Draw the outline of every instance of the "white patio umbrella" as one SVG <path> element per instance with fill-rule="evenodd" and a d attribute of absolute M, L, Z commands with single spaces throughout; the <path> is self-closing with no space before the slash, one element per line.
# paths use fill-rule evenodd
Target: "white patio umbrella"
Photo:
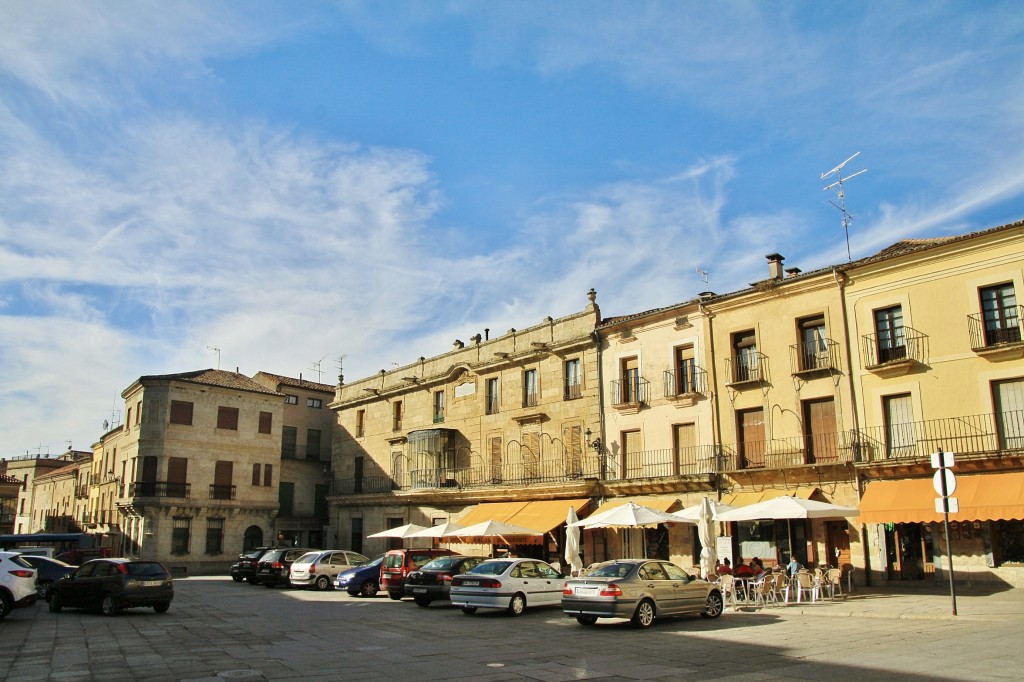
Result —
<path fill-rule="evenodd" d="M 713 517 L 713 504 L 708 497 L 704 497 L 700 506 L 700 512 L 697 526 L 698 536 L 702 546 L 700 557 L 700 569 L 702 578 L 707 579 L 715 570 L 715 553 L 713 544 L 715 537 L 715 521 Z"/>
<path fill-rule="evenodd" d="M 859 509 L 789 496 L 784 496 L 737 508 L 720 514 L 717 520 L 726 522 L 733 521 L 776 520 L 855 517 L 859 515 Z M 787 523 L 790 552 L 792 556 L 792 531 L 789 523 Z"/>
<path fill-rule="evenodd" d="M 579 519 L 573 507 L 571 505 L 568 510 L 566 522 L 566 540 L 564 554 L 564 558 L 568 567 L 570 575 L 579 575 L 583 567 L 582 561 L 580 557 L 580 530 L 578 526 L 574 525 Z"/>
<path fill-rule="evenodd" d="M 414 524 L 407 524 L 402 526 L 375 533 L 367 536 L 367 538 L 405 538 L 410 537 L 413 533 L 427 529 L 423 526 Z"/>
<path fill-rule="evenodd" d="M 663 512 L 629 501 L 622 505 L 589 517 L 571 525 L 587 528 L 618 527 L 629 528 L 656 525 L 662 523 L 680 521 L 667 512 Z"/>
<path fill-rule="evenodd" d="M 685 508 L 679 511 L 671 513 L 675 520 L 690 523 L 697 523 L 700 519 L 703 504 L 703 500 L 700 504 Z M 710 500 L 712 511 L 712 517 L 715 521 L 719 520 L 719 514 L 735 509 L 733 506 Z"/>
<path fill-rule="evenodd" d="M 462 527 L 457 524 L 450 521 L 414 532 L 407 536 L 411 538 L 442 538 L 446 532 L 457 530 Z"/>

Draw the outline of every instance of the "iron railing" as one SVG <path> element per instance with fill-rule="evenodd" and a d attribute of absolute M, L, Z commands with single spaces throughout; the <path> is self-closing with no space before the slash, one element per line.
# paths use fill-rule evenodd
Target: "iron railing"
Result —
<path fill-rule="evenodd" d="M 793 374 L 836 370 L 840 368 L 839 344 L 831 339 L 823 339 L 825 348 L 821 347 L 822 341 L 795 344 L 790 347 L 791 370 Z"/>
<path fill-rule="evenodd" d="M 211 484 L 209 487 L 209 499 L 227 500 L 231 500 L 235 499 L 236 486 L 232 485 L 221 485 Z"/>
<path fill-rule="evenodd" d="M 1024 410 L 912 422 L 861 429 L 860 461 L 877 461 L 895 459 L 926 459 L 941 447 L 945 451 L 960 454 L 991 454 L 1024 450 Z"/>
<path fill-rule="evenodd" d="M 767 379 L 768 356 L 756 351 L 752 351 L 724 359 L 726 374 L 730 384 L 739 384 L 749 382 L 758 382 Z"/>
<path fill-rule="evenodd" d="M 564 395 L 564 399 L 567 400 L 577 399 L 582 397 L 582 385 L 577 382 L 575 383 L 570 383 L 565 386 Z"/>
<path fill-rule="evenodd" d="M 625 380 L 615 380 L 611 382 L 611 394 L 614 405 L 626 405 L 646 403 L 649 402 L 649 396 L 650 392 L 649 381 L 640 377 L 636 377 L 638 378 Z"/>
<path fill-rule="evenodd" d="M 486 414 L 497 414 L 499 411 L 499 403 L 497 395 L 490 395 L 486 397 L 486 404 L 485 406 Z"/>
<path fill-rule="evenodd" d="M 621 479 L 644 479 L 677 476 L 690 476 L 716 473 L 717 468 L 716 449 L 712 446 L 695 446 L 676 449 L 649 450 L 625 454 Z"/>
<path fill-rule="evenodd" d="M 1021 325 L 1024 318 L 1024 306 L 1007 306 L 998 310 L 987 313 L 989 319 L 986 319 L 986 312 L 968 315 L 968 320 L 971 348 L 975 351 L 983 350 L 1002 345 L 1020 343 L 1022 339 L 1022 332 Z"/>
<path fill-rule="evenodd" d="M 885 335 L 873 334 L 867 334 L 862 337 L 862 346 L 864 362 L 866 367 L 875 367 L 887 364 L 908 360 L 924 363 L 927 355 L 927 336 L 909 327 L 904 326 L 896 332 L 891 332 Z"/>
<path fill-rule="evenodd" d="M 191 495 L 191 484 L 187 483 L 156 481 L 144 482 L 134 482 L 129 485 L 129 496 L 136 497 L 156 497 L 189 498 Z"/>
<path fill-rule="evenodd" d="M 707 372 L 701 367 L 694 365 L 681 370 L 665 370 L 664 375 L 664 397 L 675 397 L 690 394 L 707 394 Z"/>

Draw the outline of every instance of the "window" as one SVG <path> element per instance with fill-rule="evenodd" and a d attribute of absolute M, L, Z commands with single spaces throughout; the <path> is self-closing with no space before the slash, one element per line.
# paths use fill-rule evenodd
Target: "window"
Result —
<path fill-rule="evenodd" d="M 210 495 L 211 499 L 229 500 L 234 498 L 234 486 L 232 485 L 233 473 L 233 462 L 221 460 L 215 463 L 214 483 L 211 487 Z"/>
<path fill-rule="evenodd" d="M 445 418 L 445 394 L 444 390 L 434 391 L 433 398 L 433 422 L 438 423 L 443 422 Z"/>
<path fill-rule="evenodd" d="M 678 473 L 686 475 L 705 473 L 705 469 L 700 461 L 697 440 L 697 431 L 695 422 L 672 425 L 673 443 L 679 468 Z"/>
<path fill-rule="evenodd" d="M 493 436 L 488 439 L 488 449 L 490 474 L 487 478 L 493 483 L 501 483 L 503 479 L 503 461 L 502 438 L 499 436 Z"/>
<path fill-rule="evenodd" d="M 314 398 L 308 398 L 306 403 L 308 408 L 321 409 L 322 407 L 322 400 Z"/>
<path fill-rule="evenodd" d="M 541 457 L 541 440 L 539 431 L 530 431 L 522 433 L 522 441 L 521 456 L 523 468 L 523 475 L 527 478 L 534 478 L 538 476 Z"/>
<path fill-rule="evenodd" d="M 171 553 L 177 555 L 189 554 L 190 529 L 191 521 L 191 517 L 179 517 L 175 516 L 173 520 L 171 544 Z"/>
<path fill-rule="evenodd" d="M 799 367 L 801 371 L 807 371 L 819 369 L 829 369 L 832 365 L 827 342 L 824 316 L 820 315 L 798 321 L 800 338 L 799 355 L 800 363 Z"/>
<path fill-rule="evenodd" d="M 1002 343 L 1013 343 L 1021 341 L 1018 310 L 1015 298 L 1014 286 L 1012 282 L 980 289 L 980 295 L 986 347 Z"/>
<path fill-rule="evenodd" d="M 170 424 L 188 425 L 192 425 L 193 413 L 193 402 L 171 400 Z"/>
<path fill-rule="evenodd" d="M 321 451 L 321 431 L 317 429 L 307 429 L 306 452 L 306 460 L 319 460 Z"/>
<path fill-rule="evenodd" d="M 141 401 L 136 402 L 136 413 L 135 424 L 138 425 L 141 423 L 141 416 L 142 410 Z"/>
<path fill-rule="evenodd" d="M 733 334 L 733 343 L 734 369 L 731 380 L 736 383 L 750 381 L 759 381 L 761 377 L 759 355 L 757 350 L 756 335 L 754 329 Z"/>
<path fill-rule="evenodd" d="M 838 445 L 836 429 L 835 404 L 833 397 L 815 400 L 806 400 L 803 404 L 805 437 L 806 463 L 810 464 L 837 461 L 838 453 Z"/>
<path fill-rule="evenodd" d="M 887 457 L 903 457 L 912 455 L 916 450 L 916 441 L 915 426 L 913 420 L 913 408 L 911 394 L 905 394 L 883 397 L 883 403 L 887 442 Z"/>
<path fill-rule="evenodd" d="M 279 516 L 291 516 L 293 512 L 294 498 L 294 483 L 290 482 L 281 482 L 279 489 Z"/>
<path fill-rule="evenodd" d="M 757 468 L 765 466 L 765 430 L 763 408 L 737 411 L 737 422 L 739 431 L 741 466 L 745 468 Z"/>
<path fill-rule="evenodd" d="M 356 414 L 356 422 L 355 433 L 356 437 L 363 437 L 365 434 L 365 419 L 366 413 L 365 409 L 359 409 Z"/>
<path fill-rule="evenodd" d="M 296 395 L 286 394 L 284 402 L 289 405 L 298 405 L 298 396 Z"/>
<path fill-rule="evenodd" d="M 901 305 L 874 311 L 875 325 L 877 340 L 877 360 L 879 364 L 906 358 L 906 341 Z"/>
<path fill-rule="evenodd" d="M 221 554 L 223 551 L 224 519 L 219 517 L 207 519 L 206 542 L 206 554 Z"/>
<path fill-rule="evenodd" d="M 230 430 L 238 430 L 238 420 L 239 412 L 238 408 L 218 406 L 217 429 Z"/>
<path fill-rule="evenodd" d="M 180 457 L 169 457 L 168 462 L 167 485 L 167 495 L 171 497 L 188 497 L 189 487 L 187 481 L 187 477 L 188 459 Z"/>
<path fill-rule="evenodd" d="M 402 430 L 403 412 L 403 405 L 402 401 L 395 401 L 392 406 L 392 431 L 398 431 Z"/>
<path fill-rule="evenodd" d="M 639 477 L 643 472 L 642 451 L 642 433 L 638 430 L 622 431 L 619 438 L 622 445 L 622 455 L 625 466 L 625 478 Z"/>
<path fill-rule="evenodd" d="M 282 426 L 282 446 L 281 455 L 282 459 L 296 459 L 297 453 L 297 428 L 293 426 Z"/>
<path fill-rule="evenodd" d="M 1024 447 L 1024 379 L 1009 380 L 994 382 L 992 387 L 995 406 L 998 436 L 1000 449 L 1019 449 Z"/>
<path fill-rule="evenodd" d="M 489 378 L 486 383 L 486 404 L 485 406 L 486 414 L 496 414 L 499 410 L 499 378 Z"/>
<path fill-rule="evenodd" d="M 691 344 L 675 348 L 674 358 L 675 370 L 675 387 L 676 395 L 683 395 L 697 392 L 697 381 L 694 348 Z"/>
<path fill-rule="evenodd" d="M 350 546 L 352 550 L 361 553 L 363 549 L 363 519 L 360 517 L 353 517 L 351 520 Z"/>
<path fill-rule="evenodd" d="M 538 405 L 538 394 L 537 373 L 537 369 L 530 369 L 523 372 L 523 407 L 533 407 Z"/>
<path fill-rule="evenodd" d="M 127 427 L 131 425 L 132 413 L 132 407 L 128 407 L 126 415 L 126 419 L 125 423 Z"/>
<path fill-rule="evenodd" d="M 364 465 L 364 457 L 360 456 L 356 456 L 354 459 L 354 487 L 353 489 L 354 493 L 358 494 L 363 492 Z"/>
<path fill-rule="evenodd" d="M 251 486 L 259 486 L 261 483 L 261 464 L 257 463 L 253 465 L 252 469 L 252 473 Z"/>
<path fill-rule="evenodd" d="M 263 483 L 264 487 L 271 487 L 273 478 L 273 464 L 264 464 L 264 478 Z"/>
<path fill-rule="evenodd" d="M 643 398 L 641 390 L 641 378 L 639 368 L 639 357 L 631 357 L 620 360 L 620 368 L 621 384 L 619 394 L 619 403 L 624 404 L 631 404 L 641 402 Z"/>
<path fill-rule="evenodd" d="M 565 460 L 563 464 L 566 474 L 572 477 L 582 476 L 583 462 L 583 429 L 581 425 L 577 424 L 563 425 L 562 434 Z"/>
<path fill-rule="evenodd" d="M 565 391 L 564 396 L 566 400 L 575 399 L 582 397 L 582 388 L 580 370 L 580 359 L 571 359 L 564 362 Z"/>
<path fill-rule="evenodd" d="M 259 421 L 258 432 L 262 434 L 272 434 L 272 413 L 270 412 L 261 411 L 259 414 Z"/>

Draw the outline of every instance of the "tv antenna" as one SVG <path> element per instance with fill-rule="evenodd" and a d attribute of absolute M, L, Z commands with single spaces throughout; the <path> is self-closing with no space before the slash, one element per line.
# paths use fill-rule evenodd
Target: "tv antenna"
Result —
<path fill-rule="evenodd" d="M 707 289 L 709 282 L 709 272 L 699 267 L 696 267 L 696 272 L 703 282 L 705 286 L 705 289 Z"/>
<path fill-rule="evenodd" d="M 326 354 L 317 361 L 313 362 L 310 368 L 317 376 L 317 382 L 322 384 L 322 375 L 321 364 L 323 360 L 328 356 Z"/>
<path fill-rule="evenodd" d="M 219 347 L 213 346 L 207 346 L 206 349 L 217 353 L 217 369 L 220 370 L 221 350 Z"/>
<path fill-rule="evenodd" d="M 343 361 L 347 356 L 347 354 L 342 354 L 337 357 L 338 377 L 338 385 L 343 385 Z"/>
<path fill-rule="evenodd" d="M 829 203 L 841 211 L 842 215 L 842 223 L 846 239 L 848 254 L 848 260 L 852 260 L 849 238 L 848 227 L 852 219 L 847 211 L 845 204 L 845 196 L 843 183 L 867 171 L 866 168 L 849 175 L 844 178 L 842 172 L 843 167 L 861 153 L 859 151 L 831 170 L 821 174 L 820 179 L 825 180 L 835 175 L 838 179 L 822 189 L 826 191 L 835 190 L 839 204 L 829 199 Z"/>

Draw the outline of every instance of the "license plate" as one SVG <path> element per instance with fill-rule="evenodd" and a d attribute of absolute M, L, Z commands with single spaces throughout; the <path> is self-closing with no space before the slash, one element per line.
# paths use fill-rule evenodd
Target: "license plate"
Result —
<path fill-rule="evenodd" d="M 159 580 L 150 580 L 146 581 L 140 581 L 138 585 L 145 587 L 156 587 L 161 585 L 163 581 Z"/>
<path fill-rule="evenodd" d="M 599 589 L 595 587 L 575 587 L 575 594 L 578 596 L 597 596 L 599 593 Z"/>
<path fill-rule="evenodd" d="M 474 580 L 467 580 L 463 582 L 462 581 L 462 585 L 467 586 L 478 586 L 480 585 L 480 581 Z"/>
<path fill-rule="evenodd" d="M 413 588 L 412 592 L 417 593 L 424 593 L 426 592 L 426 588 Z"/>

